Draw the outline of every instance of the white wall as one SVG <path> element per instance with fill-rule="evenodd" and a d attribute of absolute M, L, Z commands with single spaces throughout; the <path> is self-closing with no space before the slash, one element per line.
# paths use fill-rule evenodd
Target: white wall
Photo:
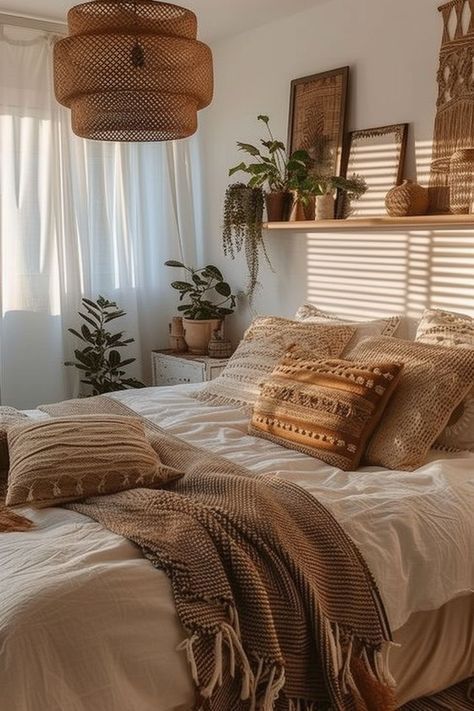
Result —
<path fill-rule="evenodd" d="M 269 114 L 275 134 L 286 141 L 290 81 L 295 78 L 350 64 L 351 70 L 349 130 L 401 122 L 411 122 L 407 177 L 416 177 L 426 185 L 437 91 L 436 78 L 442 29 L 437 0 L 324 0 L 311 9 L 241 34 L 214 46 L 216 89 L 214 104 L 201 117 L 201 133 L 204 145 L 205 231 L 205 257 L 221 266 L 237 289 L 245 288 L 246 272 L 242 258 L 233 262 L 224 258 L 221 245 L 222 208 L 228 168 L 242 160 L 234 145 L 237 140 L 256 142 L 262 133 L 255 117 L 260 113 Z M 417 313 L 429 304 L 474 313 L 474 232 L 460 234 L 427 232 L 408 234 L 311 235 L 271 232 L 266 239 L 276 273 L 262 269 L 263 290 L 254 303 L 256 311 L 290 316 L 299 303 L 307 299 L 343 314 L 376 314 L 389 311 Z M 230 324 L 235 338 L 252 316 L 244 306 Z M 415 144 L 418 166 L 415 170 Z"/>

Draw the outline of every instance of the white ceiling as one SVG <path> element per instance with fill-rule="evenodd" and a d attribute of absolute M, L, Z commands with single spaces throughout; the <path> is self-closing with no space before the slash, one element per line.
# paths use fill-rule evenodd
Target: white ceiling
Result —
<path fill-rule="evenodd" d="M 199 23 L 199 37 L 207 41 L 215 41 L 229 35 L 234 35 L 257 26 L 262 25 L 272 20 L 296 13 L 307 8 L 314 6 L 327 0 L 176 0 L 176 4 L 181 4 L 191 9 L 197 14 Z M 0 0 L 0 12 L 25 15 L 49 20 L 64 21 L 69 8 L 81 1 L 61 0 Z"/>

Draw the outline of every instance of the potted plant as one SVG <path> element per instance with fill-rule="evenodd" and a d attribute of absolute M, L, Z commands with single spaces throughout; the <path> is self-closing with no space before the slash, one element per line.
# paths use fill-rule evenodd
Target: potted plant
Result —
<path fill-rule="evenodd" d="M 314 193 L 316 197 L 316 220 L 326 220 L 335 219 L 335 213 L 336 201 L 335 196 L 336 190 L 341 192 L 343 201 L 350 207 L 350 201 L 361 197 L 367 190 L 367 185 L 364 179 L 360 176 L 354 174 L 351 178 L 346 178 L 339 176 L 319 175 L 311 176 Z"/>
<path fill-rule="evenodd" d="M 312 160 L 307 151 L 299 149 L 288 156 L 286 151 L 285 144 L 275 139 L 269 125 L 269 117 L 265 115 L 258 115 L 258 120 L 264 123 L 268 132 L 268 138 L 260 140 L 263 150 L 249 143 L 237 142 L 238 149 L 249 155 L 255 160 L 247 164 L 243 162 L 229 170 L 229 177 L 238 172 L 245 172 L 251 176 L 248 184 L 249 188 L 262 188 L 267 185 L 265 196 L 268 221 L 285 221 L 289 219 L 293 203 L 292 185 L 295 177 L 307 173 Z"/>
<path fill-rule="evenodd" d="M 260 254 L 262 253 L 268 264 L 272 268 L 265 246 L 262 229 L 264 205 L 264 196 L 262 187 L 249 187 L 242 183 L 234 183 L 227 188 L 224 205 L 223 240 L 224 254 L 234 259 L 237 253 L 244 252 L 249 276 L 247 288 L 247 293 L 251 302 L 258 283 L 258 279 L 260 264 Z"/>
<path fill-rule="evenodd" d="M 184 333 L 186 342 L 190 353 L 202 355 L 207 354 L 209 342 L 214 331 L 220 330 L 225 317 L 233 313 L 236 305 L 236 297 L 232 294 L 230 285 L 224 281 L 222 273 L 215 265 L 209 265 L 198 269 L 186 266 L 181 261 L 170 260 L 164 263 L 170 267 L 184 269 L 189 275 L 189 281 L 175 281 L 171 283 L 171 287 L 179 292 L 179 299 L 182 303 L 186 298 L 187 303 L 183 303 L 178 306 L 178 311 L 183 314 Z"/>
<path fill-rule="evenodd" d="M 135 357 L 122 360 L 119 350 L 134 342 L 134 338 L 124 338 L 124 332 L 119 332 L 112 334 L 108 329 L 108 324 L 112 321 L 127 315 L 115 303 L 99 296 L 96 302 L 86 298 L 82 299 L 83 310 L 88 313 L 78 312 L 85 323 L 81 326 L 80 332 L 70 327 L 68 331 L 87 345 L 83 349 L 74 350 L 76 361 L 66 362 L 65 365 L 77 368 L 86 377 L 80 382 L 92 388 L 92 395 L 98 395 L 133 388 L 145 388 L 144 384 L 133 378 L 126 377 L 125 367 L 136 361 Z"/>

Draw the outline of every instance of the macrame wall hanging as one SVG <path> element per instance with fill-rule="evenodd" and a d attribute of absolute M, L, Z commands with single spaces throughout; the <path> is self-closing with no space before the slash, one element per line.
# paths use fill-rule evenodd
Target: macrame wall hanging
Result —
<path fill-rule="evenodd" d="M 433 157 L 430 182 L 430 211 L 436 213 L 450 212 L 452 208 L 450 194 L 450 165 L 453 154 L 461 150 L 474 147 L 474 0 L 453 0 L 444 4 L 439 8 L 443 19 L 443 34 L 438 75 L 439 91 L 433 143 Z"/>
<path fill-rule="evenodd" d="M 96 0 L 73 7 L 68 14 L 69 36 L 56 42 L 54 49 L 54 75 L 56 99 L 71 110 L 72 128 L 77 135 L 88 139 L 122 141 L 162 141 L 185 138 L 197 130 L 197 112 L 211 103 L 213 92 L 213 70 L 211 49 L 197 40 L 197 20 L 193 12 L 178 6 L 152 0 Z"/>

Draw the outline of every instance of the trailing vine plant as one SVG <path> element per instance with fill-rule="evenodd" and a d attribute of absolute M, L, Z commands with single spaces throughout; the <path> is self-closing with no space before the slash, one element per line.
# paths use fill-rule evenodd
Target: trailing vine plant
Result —
<path fill-rule="evenodd" d="M 249 276 L 248 280 L 247 293 L 251 303 L 258 284 L 258 279 L 260 264 L 260 255 L 262 254 L 271 269 L 273 269 L 264 242 L 262 229 L 264 205 L 264 195 L 262 187 L 251 187 L 241 183 L 234 183 L 227 188 L 224 204 L 223 244 L 225 255 L 235 259 L 237 253 L 244 251 Z"/>

